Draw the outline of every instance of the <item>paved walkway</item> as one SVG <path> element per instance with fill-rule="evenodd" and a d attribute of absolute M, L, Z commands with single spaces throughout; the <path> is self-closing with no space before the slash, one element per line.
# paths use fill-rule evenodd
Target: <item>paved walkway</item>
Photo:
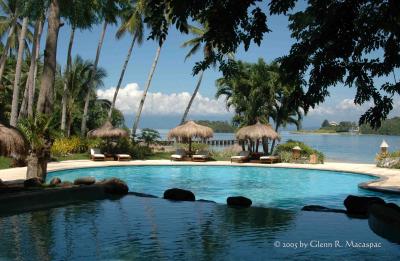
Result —
<path fill-rule="evenodd" d="M 270 168 L 296 168 L 311 169 L 328 170 L 349 172 L 376 176 L 381 178 L 379 180 L 360 184 L 361 187 L 376 190 L 400 193 L 400 170 L 381 168 L 379 168 L 372 164 L 343 163 L 327 162 L 323 164 L 302 164 L 280 163 L 271 165 L 267 164 L 251 163 L 231 163 L 227 161 L 212 161 L 204 163 L 188 162 L 172 162 L 168 160 L 137 160 L 125 162 L 108 161 L 100 162 L 101 161 L 95 162 L 88 160 L 77 160 L 73 161 L 52 162 L 48 164 L 48 172 L 67 169 L 91 167 L 114 166 L 145 165 L 208 165 L 247 166 L 258 166 Z M 23 179 L 25 179 L 26 171 L 26 167 L 21 168 L 16 168 L 0 170 L 0 178 L 4 181 Z"/>

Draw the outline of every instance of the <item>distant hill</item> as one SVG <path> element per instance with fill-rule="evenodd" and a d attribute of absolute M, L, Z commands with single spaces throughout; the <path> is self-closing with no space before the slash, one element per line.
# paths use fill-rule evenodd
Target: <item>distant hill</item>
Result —
<path fill-rule="evenodd" d="M 194 122 L 212 128 L 214 132 L 219 133 L 231 133 L 235 132 L 236 128 L 226 121 L 213 121 L 203 120 L 199 120 Z"/>
<path fill-rule="evenodd" d="M 369 125 L 365 125 L 365 124 L 360 126 L 360 133 L 365 134 L 370 134 L 389 135 L 400 135 L 400 117 L 393 117 L 395 118 L 385 120 L 382 124 L 380 128 L 376 130 L 372 129 Z"/>

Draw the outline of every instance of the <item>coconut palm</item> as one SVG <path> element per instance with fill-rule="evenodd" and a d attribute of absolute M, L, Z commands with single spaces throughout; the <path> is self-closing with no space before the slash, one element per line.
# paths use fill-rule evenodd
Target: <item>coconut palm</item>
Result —
<path fill-rule="evenodd" d="M 91 87 L 94 83 L 94 76 L 96 73 L 97 68 L 103 43 L 108 24 L 114 24 L 117 22 L 117 18 L 121 13 L 121 12 L 125 7 L 126 1 L 122 0 L 103 0 L 94 2 L 98 4 L 94 6 L 98 11 L 100 21 L 103 20 L 103 24 L 100 37 L 97 48 L 96 52 L 96 56 L 92 70 L 91 75 L 92 78 L 89 83 L 89 89 L 86 95 L 82 121 L 81 126 L 81 135 L 84 136 L 86 132 L 87 125 L 89 104 L 91 95 L 90 94 Z"/>
<path fill-rule="evenodd" d="M 119 40 L 127 31 L 132 37 L 131 43 L 128 50 L 117 85 L 115 91 L 108 115 L 108 120 L 110 121 L 117 97 L 120 88 L 122 83 L 127 66 L 131 56 L 132 50 L 136 41 L 140 45 L 143 43 L 144 29 L 143 15 L 144 11 L 144 4 L 143 0 L 137 1 L 131 6 L 126 10 L 122 17 L 123 17 L 122 23 L 116 35 Z"/>
<path fill-rule="evenodd" d="M 7 31 L 8 31 L 6 43 L 3 49 L 2 54 L 0 58 L 0 82 L 4 72 L 6 61 L 11 44 L 12 41 L 15 34 L 15 30 L 18 18 L 18 9 L 15 1 L 9 0 L 0 0 L 0 6 L 2 11 L 5 15 L 0 16 L 0 34 L 3 35 Z"/>
<path fill-rule="evenodd" d="M 72 0 L 66 8 L 64 12 L 64 16 L 68 18 L 67 20 L 71 27 L 71 29 L 68 47 L 67 56 L 66 73 L 67 75 L 71 67 L 72 59 L 72 50 L 76 28 L 82 30 L 86 29 L 90 29 L 97 20 L 95 9 L 93 9 L 93 1 L 81 0 Z M 67 104 L 69 101 L 67 100 L 68 94 L 68 88 L 67 82 L 64 82 L 64 86 L 62 98 L 61 130 L 65 131 L 66 128 Z"/>
<path fill-rule="evenodd" d="M 202 25 L 202 27 L 196 27 L 191 25 L 190 27 L 189 25 L 189 32 L 195 36 L 194 38 L 187 41 L 182 44 L 182 47 L 191 47 L 185 58 L 185 60 L 186 60 L 196 53 L 201 49 L 204 35 L 207 31 L 207 27 L 206 25 Z M 204 72 L 202 69 L 199 73 L 199 77 L 196 86 L 188 104 L 181 120 L 181 125 L 185 122 L 191 106 L 197 94 L 201 84 Z M 203 50 L 204 59 L 206 59 L 210 52 L 213 49 L 206 45 L 204 45 Z"/>
<path fill-rule="evenodd" d="M 21 105 L 21 108 L 19 114 L 19 119 L 28 116 L 33 117 L 33 109 L 34 93 L 36 85 L 37 66 L 39 61 L 40 42 L 43 28 L 44 18 L 43 14 L 37 18 L 35 23 L 33 41 L 31 54 L 30 61 L 30 65 L 23 98 Z"/>
<path fill-rule="evenodd" d="M 134 123 L 132 129 L 132 137 L 135 137 L 141 114 L 147 94 L 148 91 L 151 84 L 152 79 L 158 62 L 162 46 L 162 42 L 157 48 L 155 57 L 149 73 L 148 77 L 139 105 L 136 115 Z"/>
<path fill-rule="evenodd" d="M 68 118 L 67 123 L 67 134 L 69 137 L 71 130 L 71 125 L 74 120 L 72 116 L 76 111 L 75 115 L 76 114 L 82 115 L 82 108 L 77 108 L 83 103 L 76 103 L 77 99 L 83 99 L 88 91 L 90 92 L 91 100 L 102 103 L 96 97 L 96 89 L 104 86 L 103 80 L 107 77 L 107 73 L 103 68 L 99 67 L 96 69 L 96 73 L 93 78 L 90 74 L 94 65 L 92 62 L 86 61 L 81 61 L 77 58 L 70 72 L 71 76 L 71 80 L 69 83 L 69 88 L 73 90 L 68 98 L 69 101 L 67 113 Z M 89 83 L 92 79 L 93 85 L 90 87 Z"/>
<path fill-rule="evenodd" d="M 55 76 L 57 69 L 56 59 L 58 34 L 61 22 L 60 21 L 60 6 L 58 0 L 51 0 L 49 4 L 47 37 L 46 42 L 45 51 L 46 55 L 44 57 L 43 70 L 39 95 L 35 114 L 40 115 L 44 114 L 50 116 L 53 111 L 54 88 Z M 44 136 L 44 142 L 45 146 L 40 147 L 40 149 L 33 151 L 28 159 L 28 164 L 27 177 L 37 176 L 42 177 L 46 175 L 47 167 L 47 162 L 50 156 L 51 140 L 51 136 Z M 34 118 L 36 122 L 39 120 L 38 116 Z"/>
<path fill-rule="evenodd" d="M 18 114 L 18 110 L 20 87 L 20 82 L 22 66 L 23 58 L 23 53 L 25 46 L 25 38 L 27 30 L 28 24 L 28 17 L 25 16 L 23 19 L 22 28 L 20 35 L 19 42 L 17 61 L 16 68 L 14 83 L 13 93 L 12 104 L 11 110 L 10 125 L 14 127 L 17 125 Z"/>

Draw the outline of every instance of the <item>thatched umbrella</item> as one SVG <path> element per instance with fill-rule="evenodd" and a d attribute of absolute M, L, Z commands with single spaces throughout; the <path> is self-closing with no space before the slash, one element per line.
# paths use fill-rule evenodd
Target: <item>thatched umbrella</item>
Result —
<path fill-rule="evenodd" d="M 126 130 L 119 128 L 114 127 L 108 120 L 105 124 L 100 127 L 100 128 L 89 131 L 87 135 L 90 138 L 112 138 L 129 137 L 129 133 Z"/>
<path fill-rule="evenodd" d="M 256 141 L 266 139 L 276 140 L 277 138 L 279 141 L 280 137 L 279 134 L 268 124 L 262 124 L 258 121 L 256 124 L 243 127 L 239 129 L 236 133 L 236 138 L 239 140 L 245 140 Z"/>
<path fill-rule="evenodd" d="M 172 139 L 174 138 L 179 139 L 179 138 L 183 139 L 188 140 L 189 144 L 189 152 L 191 152 L 191 146 L 192 138 L 196 138 L 197 137 L 205 139 L 213 137 L 213 131 L 211 128 L 198 124 L 193 121 L 187 121 L 187 122 L 172 129 L 168 132 L 168 139 Z"/>
<path fill-rule="evenodd" d="M 114 127 L 111 123 L 111 122 L 107 121 L 106 123 L 99 128 L 89 131 L 87 135 L 90 138 L 99 138 L 106 139 L 106 142 L 107 150 L 111 150 L 110 139 L 116 138 L 129 137 L 129 132 L 123 129 Z M 108 153 L 111 151 L 107 151 Z"/>
<path fill-rule="evenodd" d="M 11 157 L 18 160 L 26 158 L 27 152 L 27 142 L 25 138 L 18 129 L 11 127 L 7 127 L 4 125 L 0 124 L 0 156 Z"/>

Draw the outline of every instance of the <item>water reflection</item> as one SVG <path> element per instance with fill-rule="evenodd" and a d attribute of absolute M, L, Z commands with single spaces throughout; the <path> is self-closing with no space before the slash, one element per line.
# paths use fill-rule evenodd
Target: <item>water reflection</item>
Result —
<path fill-rule="evenodd" d="M 324 250 L 312 249 L 286 249 L 274 247 L 273 243 L 278 240 L 307 240 L 317 238 L 322 241 L 351 238 L 358 240 L 373 240 L 383 242 L 384 249 L 373 249 L 381 258 L 399 256 L 399 246 L 378 237 L 370 231 L 365 221 L 353 220 L 341 215 L 322 215 L 318 213 L 307 213 L 276 209 L 255 208 L 245 209 L 236 209 L 212 203 L 170 202 L 165 200 L 128 196 L 119 200 L 111 201 L 98 201 L 48 210 L 28 213 L 0 218 L 0 259 L 29 260 L 96 260 L 100 259 L 137 260 L 223 260 L 285 258 L 298 255 L 311 258 Z M 370 252 L 357 249 L 347 249 L 331 253 L 338 257 L 345 257 L 371 255 Z"/>

